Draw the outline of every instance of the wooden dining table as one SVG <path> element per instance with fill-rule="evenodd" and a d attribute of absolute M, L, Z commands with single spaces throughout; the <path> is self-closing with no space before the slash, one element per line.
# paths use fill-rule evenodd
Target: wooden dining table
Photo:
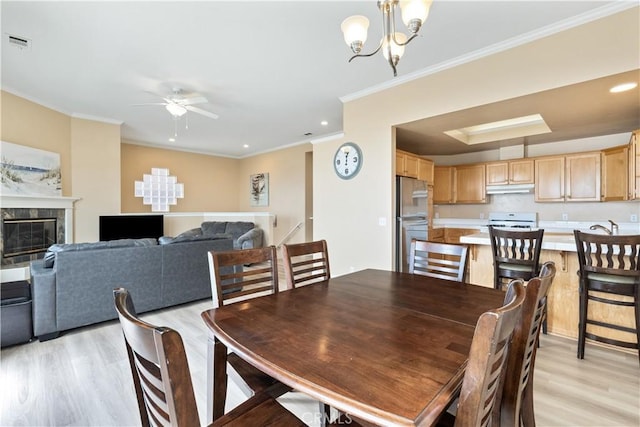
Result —
<path fill-rule="evenodd" d="M 483 312 L 502 306 L 505 292 L 495 289 L 405 273 L 369 269 L 333 278 L 315 284 L 204 311 L 202 317 L 209 330 L 208 397 L 208 422 L 224 414 L 226 391 L 226 350 L 231 350 L 259 369 L 293 389 L 304 393 L 345 413 L 379 425 L 427 426 L 434 424 L 459 392 L 477 320 Z"/>

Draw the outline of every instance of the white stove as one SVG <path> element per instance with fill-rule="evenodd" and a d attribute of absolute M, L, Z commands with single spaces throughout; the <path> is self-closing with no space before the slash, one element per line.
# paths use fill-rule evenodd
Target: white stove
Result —
<path fill-rule="evenodd" d="M 532 229 L 537 228 L 537 213 L 533 212 L 491 212 L 489 215 L 488 224 L 497 227 L 509 229 Z"/>

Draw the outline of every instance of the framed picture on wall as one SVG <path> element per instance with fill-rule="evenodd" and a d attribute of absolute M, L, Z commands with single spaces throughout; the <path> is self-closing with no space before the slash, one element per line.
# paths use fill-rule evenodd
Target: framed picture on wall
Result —
<path fill-rule="evenodd" d="M 29 195 L 62 196 L 60 160 L 60 154 L 21 145 L 0 141 L 0 148 L 1 158 L 0 169 L 1 193 L 7 195 Z"/>
<path fill-rule="evenodd" d="M 269 206 L 269 173 L 259 173 L 257 174 L 250 175 L 250 206 Z"/>

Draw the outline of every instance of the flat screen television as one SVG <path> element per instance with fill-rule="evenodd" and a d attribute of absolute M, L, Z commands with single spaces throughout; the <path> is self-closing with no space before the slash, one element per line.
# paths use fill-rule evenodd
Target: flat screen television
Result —
<path fill-rule="evenodd" d="M 130 238 L 134 239 L 139 238 L 158 238 L 164 235 L 163 215 L 117 215 L 113 216 L 99 216 L 99 241 L 105 241 Z"/>

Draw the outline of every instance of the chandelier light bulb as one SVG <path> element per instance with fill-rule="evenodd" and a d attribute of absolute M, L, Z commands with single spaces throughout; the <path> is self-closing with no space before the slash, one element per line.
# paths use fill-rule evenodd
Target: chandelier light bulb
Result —
<path fill-rule="evenodd" d="M 359 15 L 355 15 L 347 18 L 342 22 L 341 27 L 346 44 L 352 49 L 355 54 L 359 53 L 367 38 L 367 33 L 369 25 L 369 20 L 365 16 Z"/>
<path fill-rule="evenodd" d="M 405 24 L 413 34 L 417 33 L 427 18 L 433 0 L 401 0 L 400 4 L 402 19 Z"/>
<path fill-rule="evenodd" d="M 395 36 L 389 35 L 383 40 L 382 45 L 382 53 L 385 59 L 389 62 L 389 49 L 391 52 L 391 57 L 395 65 L 402 56 L 404 52 L 405 48 L 404 44 L 407 40 L 407 36 L 403 33 L 399 32 L 395 32 Z M 390 50 L 388 46 L 389 46 L 390 44 Z"/>

